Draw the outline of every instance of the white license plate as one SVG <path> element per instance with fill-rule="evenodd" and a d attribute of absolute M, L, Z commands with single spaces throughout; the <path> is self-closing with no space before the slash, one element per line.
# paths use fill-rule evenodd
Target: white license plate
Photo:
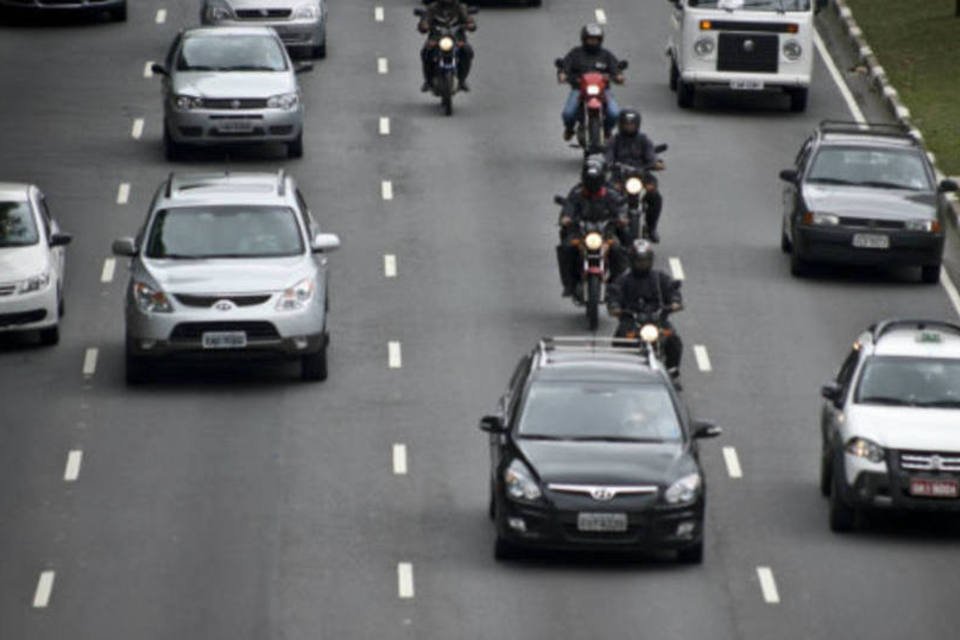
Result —
<path fill-rule="evenodd" d="M 238 332 L 206 332 L 202 334 L 202 347 L 205 349 L 234 349 L 245 348 L 247 345 L 247 337 L 245 332 L 240 331 Z"/>
<path fill-rule="evenodd" d="M 960 488 L 956 480 L 939 480 L 915 479 L 910 480 L 910 495 L 918 497 L 945 498 L 957 498 L 960 494 Z"/>
<path fill-rule="evenodd" d="M 579 531 L 588 532 L 623 532 L 627 531 L 628 525 L 627 513 L 596 513 L 582 512 L 578 513 L 577 526 Z"/>
<path fill-rule="evenodd" d="M 888 249 L 890 245 L 890 241 L 888 236 L 880 234 L 854 234 L 852 240 L 852 245 L 857 248 L 878 249 Z"/>
<path fill-rule="evenodd" d="M 247 120 L 226 120 L 224 121 L 220 121 L 217 126 L 219 131 L 226 133 L 248 133 L 253 131 L 255 122 Z"/>
<path fill-rule="evenodd" d="M 756 91 L 764 89 L 764 82 L 757 80 L 731 80 L 730 84 L 730 88 L 734 90 L 743 90 Z"/>

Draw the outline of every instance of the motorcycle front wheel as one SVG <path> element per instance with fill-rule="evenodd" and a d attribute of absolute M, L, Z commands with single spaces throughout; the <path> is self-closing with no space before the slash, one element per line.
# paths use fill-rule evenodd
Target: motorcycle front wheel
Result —
<path fill-rule="evenodd" d="M 449 73 L 445 73 L 442 80 L 441 100 L 445 116 L 451 116 L 453 111 L 452 103 L 453 87 L 454 79 L 453 75 Z"/>
<path fill-rule="evenodd" d="M 599 313 L 601 281 L 599 276 L 595 275 L 590 275 L 587 281 L 586 294 L 586 313 L 588 324 L 588 329 L 592 332 L 597 330 L 599 322 Z"/>
<path fill-rule="evenodd" d="M 588 114 L 588 132 L 585 150 L 587 154 L 596 153 L 603 149 L 602 134 L 602 127 L 599 114 L 595 113 Z"/>

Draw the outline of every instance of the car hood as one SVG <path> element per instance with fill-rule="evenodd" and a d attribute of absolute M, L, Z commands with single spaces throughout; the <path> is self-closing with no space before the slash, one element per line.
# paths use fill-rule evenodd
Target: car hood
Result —
<path fill-rule="evenodd" d="M 543 483 L 622 484 L 667 484 L 677 477 L 676 468 L 684 457 L 684 447 L 679 443 L 654 444 L 617 442 L 613 443 L 602 442 L 536 441 L 519 439 L 517 443 L 521 451 L 534 468 Z"/>
<path fill-rule="evenodd" d="M 152 259 L 143 264 L 156 283 L 164 290 L 171 293 L 213 294 L 222 293 L 247 293 L 280 291 L 313 274 L 312 261 L 297 256 L 284 258 L 246 259 L 214 259 L 188 260 Z"/>
<path fill-rule="evenodd" d="M 25 247 L 16 247 L 0 248 L 0 282 L 12 282 L 35 276 L 46 270 L 49 265 L 48 255 L 40 243 Z"/>
<path fill-rule="evenodd" d="M 178 95 L 184 94 L 196 97 L 217 98 L 267 98 L 274 95 L 296 92 L 297 87 L 291 71 L 273 72 L 253 71 L 215 72 L 178 71 L 174 73 L 173 92 Z"/>
<path fill-rule="evenodd" d="M 309 0 L 228 0 L 228 4 L 235 9 L 249 9 L 274 8 L 291 9 L 309 3 Z"/>
<path fill-rule="evenodd" d="M 808 185 L 803 186 L 803 197 L 808 209 L 813 211 L 831 213 L 842 216 L 879 219 L 909 219 L 934 218 L 936 213 L 936 195 L 930 192 L 828 185 Z"/>
<path fill-rule="evenodd" d="M 898 449 L 952 452 L 960 452 L 960 409 L 937 409 L 856 405 L 847 410 L 847 420 L 851 427 L 850 433 L 873 441 L 885 448 Z"/>

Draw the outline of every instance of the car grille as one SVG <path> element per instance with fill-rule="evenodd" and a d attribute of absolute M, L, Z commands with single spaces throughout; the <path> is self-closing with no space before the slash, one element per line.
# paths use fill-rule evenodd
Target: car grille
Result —
<path fill-rule="evenodd" d="M 954 453 L 945 453 L 902 451 L 899 458 L 901 469 L 913 471 L 933 471 L 960 472 L 960 454 Z"/>
<path fill-rule="evenodd" d="M 240 9 L 235 12 L 238 19 L 243 20 L 268 20 L 282 18 L 289 18 L 292 13 L 292 9 Z"/>
<path fill-rule="evenodd" d="M 211 307 L 216 303 L 224 300 L 229 301 L 238 307 L 255 306 L 266 302 L 271 298 L 270 294 L 250 295 L 231 295 L 217 296 L 203 295 L 181 294 L 174 294 L 175 299 L 182 304 L 186 306 L 193 307 L 207 308 Z"/>
<path fill-rule="evenodd" d="M 773 73 L 778 72 L 779 52 L 779 38 L 774 35 L 766 35 L 731 33 L 721 33 L 718 37 L 718 55 L 717 70 L 722 71 L 731 71 Z"/>
<path fill-rule="evenodd" d="M 279 339 L 279 334 L 276 328 L 272 323 L 263 321 L 220 321 L 218 322 L 196 322 L 180 323 L 175 326 L 171 334 L 171 341 L 192 341 L 199 340 L 204 332 L 244 331 L 249 339 L 253 340 L 260 339 Z"/>
<path fill-rule="evenodd" d="M 872 228 L 881 229 L 904 229 L 904 222 L 896 220 L 876 219 L 852 217 L 840 217 L 839 220 L 840 225 L 854 227 Z"/>
<path fill-rule="evenodd" d="M 241 109 L 261 109 L 267 107 L 267 98 L 203 98 L 203 107 L 210 109 L 222 109 L 226 110 Z"/>
<path fill-rule="evenodd" d="M 16 283 L 7 283 L 5 284 L 0 284 L 0 296 L 8 296 L 13 294 L 16 290 Z"/>
<path fill-rule="evenodd" d="M 47 314 L 46 310 L 42 309 L 29 311 L 5 314 L 0 314 L 0 327 L 19 325 L 31 323 L 40 321 L 46 318 Z"/>

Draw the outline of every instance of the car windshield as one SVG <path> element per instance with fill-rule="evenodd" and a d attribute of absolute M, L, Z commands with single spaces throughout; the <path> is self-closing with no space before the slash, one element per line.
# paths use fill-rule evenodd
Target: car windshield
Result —
<path fill-rule="evenodd" d="M 863 404 L 894 405 L 925 407 L 960 407 L 960 360 L 885 356 L 873 356 L 865 363 L 856 394 L 856 402 Z"/>
<path fill-rule="evenodd" d="M 193 36 L 185 39 L 181 48 L 176 69 L 182 71 L 285 71 L 287 67 L 282 47 L 275 38 L 267 35 L 230 35 L 217 35 Z"/>
<path fill-rule="evenodd" d="M 848 147 L 822 147 L 815 157 L 807 177 L 807 182 L 925 191 L 933 189 L 921 154 L 918 150 L 871 149 Z"/>
<path fill-rule="evenodd" d="M 5 202 L 0 201 L 0 247 L 13 247 L 33 245 L 39 242 L 39 233 L 29 204 L 23 201 Z"/>
<path fill-rule="evenodd" d="M 159 211 L 154 218 L 146 244 L 146 257 L 153 258 L 186 259 L 213 258 L 258 258 L 300 255 L 304 247 L 300 230 L 293 211 L 285 207 L 257 206 L 214 206 L 210 207 L 187 207 Z"/>
<path fill-rule="evenodd" d="M 675 407 L 668 391 L 663 385 L 611 382 L 538 381 L 530 386 L 519 423 L 518 434 L 521 438 L 542 439 L 663 442 L 681 440 L 681 430 Z"/>
<path fill-rule="evenodd" d="M 811 0 L 689 0 L 689 6 L 696 8 L 715 8 L 732 10 L 743 9 L 754 11 L 771 11 L 775 12 L 792 11 L 811 11 Z"/>

